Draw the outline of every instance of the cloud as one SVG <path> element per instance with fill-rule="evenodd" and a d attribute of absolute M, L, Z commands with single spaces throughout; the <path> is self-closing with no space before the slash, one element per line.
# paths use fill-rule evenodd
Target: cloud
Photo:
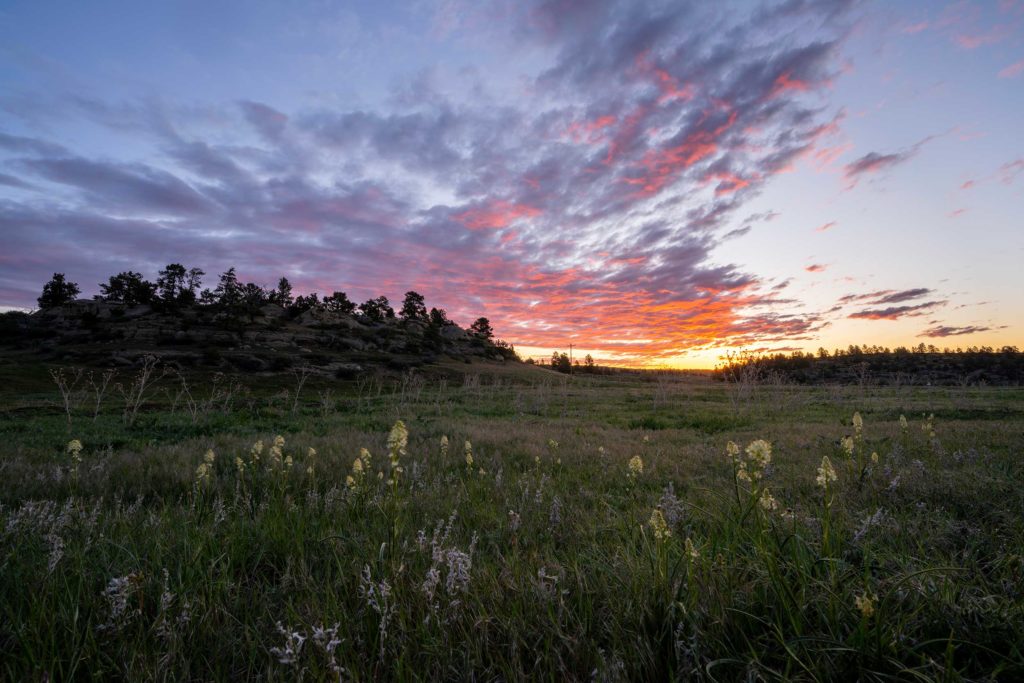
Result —
<path fill-rule="evenodd" d="M 824 264 L 812 264 L 805 267 L 805 271 L 812 273 L 816 273 L 823 272 L 829 267 Z"/>
<path fill-rule="evenodd" d="M 1005 67 L 998 72 L 997 76 L 1002 79 L 1008 79 L 1017 77 L 1022 73 L 1024 73 L 1024 60 L 1021 60 Z"/>
<path fill-rule="evenodd" d="M 927 311 L 945 303 L 944 301 L 934 301 L 915 305 L 888 307 L 880 309 L 866 309 L 849 314 L 847 317 L 853 319 L 882 320 L 894 320 L 905 317 L 914 317 L 926 314 Z"/>
<path fill-rule="evenodd" d="M 173 174 L 141 164 L 125 164 L 76 158 L 56 158 L 52 159 L 20 159 L 17 165 L 34 175 L 52 182 L 82 190 L 96 200 L 112 207 L 129 208 L 151 212 L 168 212 L 174 214 L 189 214 L 206 213 L 211 210 L 211 203 L 196 190 Z"/>
<path fill-rule="evenodd" d="M 848 31 L 850 1 L 771 3 L 754 12 L 736 13 L 712 3 L 599 2 L 472 3 L 473 21 L 443 22 L 446 41 L 472 40 L 495 63 L 529 55 L 515 89 L 483 72 L 474 91 L 454 94 L 437 73 L 416 73 L 401 81 L 383 105 L 312 104 L 290 110 L 272 101 L 183 104 L 153 101 L 116 102 L 72 94 L 61 112 L 73 126 L 85 118 L 121 141 L 121 158 L 99 158 L 40 139 L 0 138 L 19 183 L 45 185 L 49 194 L 0 203 L 0 225 L 9 255 L 0 274 L 0 291 L 10 304 L 26 304 L 53 269 L 64 269 L 85 285 L 127 268 L 149 272 L 173 260 L 217 272 L 235 264 L 242 278 L 268 284 L 287 274 L 298 291 L 343 289 L 356 299 L 416 289 L 460 320 L 487 314 L 501 335 L 523 345 L 561 349 L 571 339 L 627 362 L 659 361 L 693 349 L 807 339 L 829 323 L 776 294 L 775 284 L 715 255 L 723 241 L 777 215 L 773 211 L 739 220 L 771 178 L 816 147 L 838 118 L 820 98 L 841 74 L 839 48 Z"/>
<path fill-rule="evenodd" d="M 815 232 L 824 232 L 828 230 L 837 226 L 837 221 L 830 221 L 816 228 L 815 227 Z"/>
<path fill-rule="evenodd" d="M 964 335 L 989 331 L 993 328 L 985 326 L 964 326 L 960 327 L 954 326 L 937 325 L 923 331 L 918 337 L 926 337 L 937 338 Z"/>
<path fill-rule="evenodd" d="M 855 187 L 861 176 L 874 174 L 882 172 L 904 163 L 915 157 L 923 146 L 935 137 L 929 136 L 908 148 L 896 152 L 886 153 L 870 152 L 844 166 L 844 174 L 848 182 L 848 189 Z"/>

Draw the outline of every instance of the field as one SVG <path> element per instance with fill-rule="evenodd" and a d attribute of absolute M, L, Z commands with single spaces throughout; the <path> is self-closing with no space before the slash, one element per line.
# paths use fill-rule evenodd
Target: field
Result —
<path fill-rule="evenodd" d="M 161 680 L 522 680 L 1022 680 L 1024 666 L 1024 390 L 1013 387 L 736 386 L 689 374 L 643 373 L 568 377 L 525 365 L 453 364 L 406 375 L 341 382 L 289 374 L 241 377 L 153 375 L 138 392 L 139 369 L 120 370 L 101 393 L 102 377 L 65 373 L 67 403 L 44 367 L 10 363 L 0 366 L 0 534 L 0 677 L 10 681 L 90 679 Z"/>

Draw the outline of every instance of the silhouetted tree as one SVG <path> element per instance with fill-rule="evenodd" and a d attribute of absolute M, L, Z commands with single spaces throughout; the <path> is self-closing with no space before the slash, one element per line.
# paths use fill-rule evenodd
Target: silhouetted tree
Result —
<path fill-rule="evenodd" d="M 286 277 L 282 277 L 279 281 L 276 289 L 272 290 L 268 293 L 268 301 L 284 308 L 290 307 L 293 303 L 292 286 Z"/>
<path fill-rule="evenodd" d="M 261 308 L 268 302 L 268 295 L 265 289 L 256 283 L 247 283 L 240 288 L 240 301 L 241 307 L 249 317 L 250 322 L 254 321 Z"/>
<path fill-rule="evenodd" d="M 415 291 L 408 291 L 405 296 L 400 312 L 401 317 L 405 320 L 419 320 L 423 321 L 427 319 L 427 314 L 424 297 Z"/>
<path fill-rule="evenodd" d="M 217 288 L 213 291 L 213 296 L 217 304 L 226 308 L 235 308 L 241 303 L 242 297 L 242 287 L 237 278 L 235 268 L 233 266 L 220 275 Z"/>
<path fill-rule="evenodd" d="M 317 292 L 313 292 L 308 295 L 296 297 L 293 304 L 288 309 L 289 315 L 294 318 L 306 312 L 320 307 L 321 303 Z"/>
<path fill-rule="evenodd" d="M 205 273 L 199 268 L 186 269 L 182 264 L 172 263 L 159 271 L 156 286 L 161 302 L 168 304 L 190 305 L 197 301 L 196 293 L 200 286 L 202 277 Z"/>
<path fill-rule="evenodd" d="M 440 329 L 446 326 L 453 324 L 447 317 L 445 309 L 431 308 L 429 314 L 429 322 L 430 326 Z"/>
<path fill-rule="evenodd" d="M 551 365 L 552 369 L 567 374 L 571 372 L 572 367 L 569 356 L 565 353 L 560 353 L 556 351 L 552 353 Z"/>
<path fill-rule="evenodd" d="M 350 300 L 345 292 L 335 291 L 330 296 L 323 299 L 323 304 L 326 310 L 337 315 L 352 315 L 356 309 L 356 305 Z"/>
<path fill-rule="evenodd" d="M 107 302 L 122 304 L 129 306 L 151 303 L 156 291 L 156 285 L 144 279 L 141 274 L 133 271 L 126 271 L 110 277 L 107 284 L 100 284 L 101 296 Z"/>
<path fill-rule="evenodd" d="M 487 317 L 481 317 L 472 323 L 469 330 L 471 334 L 481 339 L 488 340 L 492 339 L 494 335 L 493 330 Z"/>
<path fill-rule="evenodd" d="M 374 299 L 370 299 L 359 306 L 360 313 L 369 320 L 373 322 L 382 322 L 386 319 L 394 318 L 395 314 L 386 296 L 381 296 Z"/>
<path fill-rule="evenodd" d="M 595 367 L 595 362 L 593 358 L 590 354 L 587 354 L 584 359 L 584 365 L 589 371 L 593 371 Z"/>
<path fill-rule="evenodd" d="M 54 273 L 50 281 L 45 284 L 40 297 L 38 297 L 37 302 L 40 308 L 44 309 L 62 305 L 71 301 L 80 293 L 80 289 L 76 283 L 67 281 L 63 273 Z"/>

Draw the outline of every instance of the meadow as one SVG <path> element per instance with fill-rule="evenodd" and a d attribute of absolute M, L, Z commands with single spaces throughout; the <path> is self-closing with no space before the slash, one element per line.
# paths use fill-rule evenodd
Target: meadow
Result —
<path fill-rule="evenodd" d="M 239 376 L 153 374 L 139 387 L 139 369 L 123 369 L 111 378 L 64 369 L 64 395 L 42 365 L 0 364 L 0 677 L 10 681 L 93 679 L 152 680 L 1024 680 L 1024 388 L 1001 387 L 735 385 L 684 372 L 565 376 L 527 365 L 476 362 L 345 381 L 295 374 Z"/>

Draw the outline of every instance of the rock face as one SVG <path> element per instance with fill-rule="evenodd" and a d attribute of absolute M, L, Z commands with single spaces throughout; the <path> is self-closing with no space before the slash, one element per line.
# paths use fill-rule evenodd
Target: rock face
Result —
<path fill-rule="evenodd" d="M 193 306 L 174 309 L 145 306 L 128 307 L 96 300 L 81 300 L 31 314 L 13 312 L 0 315 L 0 346 L 39 356 L 41 360 L 102 365 L 134 365 L 150 354 L 175 367 L 204 367 L 261 372 L 308 366 L 323 374 L 349 378 L 373 367 L 405 368 L 432 362 L 440 358 L 512 360 L 517 358 L 510 346 L 481 339 L 452 323 L 436 328 L 423 321 L 391 319 L 376 323 L 357 315 L 341 315 L 313 309 L 292 317 L 283 307 L 271 303 L 251 312 L 227 311 L 211 306 Z"/>

